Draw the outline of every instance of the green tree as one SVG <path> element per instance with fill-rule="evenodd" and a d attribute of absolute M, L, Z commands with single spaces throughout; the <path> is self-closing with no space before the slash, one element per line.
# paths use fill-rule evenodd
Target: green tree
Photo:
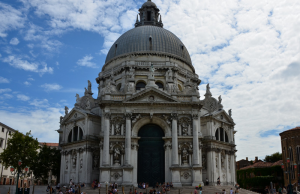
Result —
<path fill-rule="evenodd" d="M 6 148 L 0 155 L 0 159 L 2 164 L 7 168 L 11 166 L 15 167 L 15 169 L 18 165 L 18 161 L 21 160 L 22 162 L 21 169 L 22 169 L 27 166 L 31 169 L 34 165 L 32 161 L 34 161 L 37 155 L 39 146 L 37 139 L 33 138 L 30 130 L 26 135 L 22 134 L 23 133 L 17 132 L 13 133 L 11 137 L 8 139 Z"/>
<path fill-rule="evenodd" d="M 264 161 L 267 162 L 272 162 L 272 163 L 276 162 L 280 160 L 282 160 L 282 154 L 278 152 L 275 152 L 277 153 L 273 153 L 272 155 L 266 155 Z"/>
<path fill-rule="evenodd" d="M 43 180 L 47 180 L 50 172 L 59 179 L 60 170 L 60 166 L 61 158 L 60 150 L 53 148 L 50 147 L 46 145 L 43 145 L 40 150 L 34 162 L 35 165 L 34 166 L 31 170 L 32 170 L 34 175 L 36 179 Z"/>

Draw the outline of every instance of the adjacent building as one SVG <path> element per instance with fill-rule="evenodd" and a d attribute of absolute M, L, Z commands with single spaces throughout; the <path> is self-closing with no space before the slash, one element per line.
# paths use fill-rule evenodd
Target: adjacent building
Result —
<path fill-rule="evenodd" d="M 288 173 L 284 173 L 284 181 L 285 185 L 288 185 L 290 179 L 292 184 L 296 184 L 296 185 L 300 183 L 300 127 L 297 127 L 290 129 L 280 133 L 281 140 L 282 154 L 284 167 L 284 171 L 286 172 L 290 171 L 291 173 L 290 178 L 289 180 L 289 175 Z M 290 162 L 288 164 L 287 162 L 287 158 L 289 158 Z M 297 167 L 296 169 L 295 167 L 295 163 Z"/>
<path fill-rule="evenodd" d="M 62 152 L 60 182 L 68 184 L 71 178 L 75 182 L 83 182 L 90 185 L 95 178 L 102 183 L 109 182 L 116 182 L 123 185 L 136 185 L 141 182 L 148 182 L 151 187 L 157 182 L 172 182 L 174 186 L 193 185 L 198 185 L 208 178 L 210 185 L 215 185 L 219 176 L 223 185 L 232 185 L 236 183 L 235 171 L 236 151 L 235 139 L 234 135 L 236 132 L 231 110 L 225 111 L 222 104 L 222 97 L 214 98 L 210 90 L 210 84 L 206 85 L 206 92 L 201 100 L 198 88 L 201 81 L 196 73 L 187 49 L 180 39 L 171 32 L 163 28 L 162 18 L 156 5 L 149 0 L 142 5 L 139 11 L 134 28 L 121 35 L 110 48 L 101 72 L 96 77 L 97 89 L 97 97 L 93 99 L 92 84 L 89 80 L 83 96 L 76 94 L 76 102 L 73 109 L 65 108 L 65 115 L 60 118 L 59 141 Z"/>

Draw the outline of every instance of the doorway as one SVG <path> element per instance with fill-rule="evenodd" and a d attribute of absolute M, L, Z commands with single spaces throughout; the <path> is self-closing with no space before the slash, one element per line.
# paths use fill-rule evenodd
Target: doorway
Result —
<path fill-rule="evenodd" d="M 165 161 L 164 140 L 161 138 L 164 137 L 164 131 L 157 125 L 149 124 L 144 126 L 139 130 L 138 135 L 140 138 L 139 142 L 138 157 L 138 184 L 144 182 L 149 184 L 149 186 L 155 186 L 156 182 L 161 183 L 165 182 Z"/>

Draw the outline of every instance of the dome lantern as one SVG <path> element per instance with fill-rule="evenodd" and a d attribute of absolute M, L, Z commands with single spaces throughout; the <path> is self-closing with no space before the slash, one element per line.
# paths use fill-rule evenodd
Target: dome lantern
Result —
<path fill-rule="evenodd" d="M 163 22 L 162 24 L 161 17 L 159 11 L 160 11 L 157 7 L 155 3 L 154 3 L 150 0 L 146 1 L 139 10 L 140 21 L 136 20 L 135 27 L 137 27 L 145 25 L 150 25 L 154 26 L 163 27 Z"/>

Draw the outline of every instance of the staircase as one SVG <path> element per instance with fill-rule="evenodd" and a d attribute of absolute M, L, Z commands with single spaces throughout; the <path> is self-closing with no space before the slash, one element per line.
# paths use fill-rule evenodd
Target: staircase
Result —
<path fill-rule="evenodd" d="M 232 186 L 203 186 L 202 189 L 202 194 L 221 194 L 223 189 L 225 189 L 226 193 L 226 194 L 230 194 L 230 190 L 232 187 L 234 191 L 234 187 Z M 172 188 L 169 192 L 168 190 L 167 194 L 193 194 L 195 187 L 189 186 L 185 186 L 181 188 Z M 88 194 L 99 194 L 99 190 L 98 188 L 94 190 L 94 189 L 85 187 L 87 188 L 82 188 L 81 191 L 83 191 L 87 193 Z M 239 189 L 239 194 L 256 194 L 258 193 L 254 192 L 244 189 Z M 151 189 L 152 188 L 144 189 L 135 188 L 139 194 L 140 192 L 144 193 L 147 191 L 148 194 Z M 124 192 L 125 194 L 129 194 L 130 189 L 132 189 L 132 187 L 124 187 Z M 100 194 L 106 194 L 105 186 L 100 189 Z M 120 185 L 118 189 L 118 194 L 122 194 L 122 188 Z M 156 191 L 158 191 L 157 188 Z"/>

